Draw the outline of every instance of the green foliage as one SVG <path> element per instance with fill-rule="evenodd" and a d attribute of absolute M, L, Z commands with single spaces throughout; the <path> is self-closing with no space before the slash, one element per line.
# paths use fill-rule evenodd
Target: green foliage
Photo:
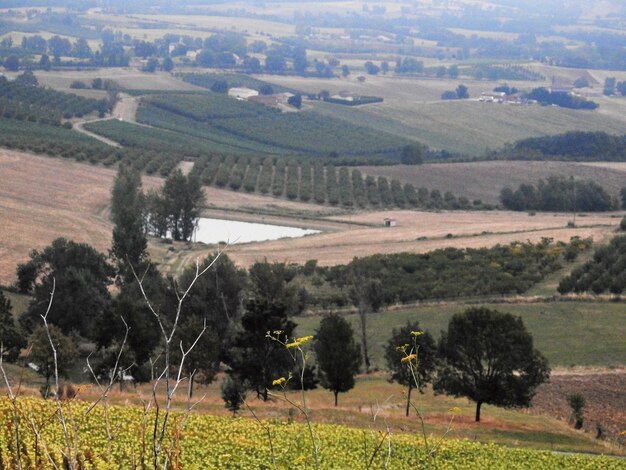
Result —
<path fill-rule="evenodd" d="M 268 399 L 268 389 L 276 378 L 287 376 L 293 364 L 288 352 L 282 345 L 266 337 L 267 332 L 281 331 L 285 336 L 292 337 L 295 324 L 288 319 L 287 306 L 281 302 L 269 301 L 263 298 L 248 300 L 241 321 L 241 328 L 238 332 L 227 355 L 226 362 L 230 368 L 229 373 L 234 379 L 246 384 L 246 387 L 256 392 L 257 396 L 264 400 Z"/>
<path fill-rule="evenodd" d="M 310 112 L 294 113 L 281 113 L 277 109 L 246 101 L 242 101 L 219 94 L 197 94 L 179 93 L 154 95 L 146 97 L 138 113 L 138 120 L 147 124 L 203 139 L 216 141 L 233 149 L 245 149 L 261 151 L 269 154 L 281 153 L 302 154 L 316 156 L 337 152 L 343 155 L 372 156 L 400 153 L 403 140 L 385 133 Z"/>
<path fill-rule="evenodd" d="M 418 165 L 423 163 L 424 153 L 424 148 L 422 144 L 417 143 L 413 143 L 406 146 L 402 149 L 401 163 L 409 165 Z"/>
<path fill-rule="evenodd" d="M 534 348 L 532 336 L 528 333 L 520 317 L 481 307 L 468 309 L 462 313 L 454 315 L 450 320 L 447 331 L 443 332 L 439 344 L 439 352 L 444 362 L 434 383 L 435 391 L 468 398 L 477 403 L 475 420 L 480 422 L 480 408 L 483 403 L 506 407 L 526 407 L 530 406 L 536 387 L 548 379 L 550 372 L 545 358 Z"/>
<path fill-rule="evenodd" d="M 337 314 L 329 314 L 323 318 L 318 329 L 315 334 L 315 352 L 319 368 L 322 386 L 334 393 L 336 407 L 339 393 L 348 391 L 354 387 L 354 378 L 360 367 L 362 359 L 359 345 L 355 341 L 352 328 L 347 321 Z"/>
<path fill-rule="evenodd" d="M 203 413 L 191 413 L 182 433 L 175 434 L 175 424 L 166 430 L 167 437 L 180 446 L 180 454 L 176 454 L 176 464 L 184 468 L 272 468 L 309 469 L 316 466 L 304 437 L 308 431 L 306 425 L 277 420 L 261 421 L 262 425 L 249 418 L 218 417 Z M 463 440 L 443 439 L 437 441 L 437 468 L 444 470 L 498 469 L 569 470 L 593 469 L 618 470 L 623 469 L 623 460 L 619 458 L 523 449 Z M 79 459 L 92 463 L 96 468 L 127 467 L 129 461 L 145 467 L 152 466 L 152 450 L 149 439 L 137 438 L 143 435 L 144 409 L 138 406 L 113 406 L 109 408 L 111 422 L 118 424 L 117 437 L 110 442 L 103 438 L 106 420 L 101 406 L 86 414 L 89 404 L 72 400 L 72 416 L 77 428 L 94 430 L 88 433 L 77 433 Z M 338 469 L 355 469 L 366 467 L 374 449 L 381 444 L 381 435 L 342 425 L 316 424 L 315 431 L 323 445 L 319 458 L 319 468 L 323 470 Z M 428 447 L 417 441 L 415 435 L 410 433 L 394 432 L 382 444 L 391 447 L 391 454 L 379 452 L 372 461 L 371 468 L 392 468 L 396 470 L 409 470 L 428 467 L 433 462 Z M 53 416 L 57 409 L 57 403 L 30 398 L 18 400 L 18 416 L 21 429 L 29 429 L 31 416 Z M 65 447 L 63 429 L 58 420 L 50 420 L 45 429 L 45 444 L 51 460 L 58 468 L 63 468 Z M 16 457 L 14 427 L 4 425 L 0 430 L 0 457 L 3 462 L 13 462 Z M 32 450 L 43 443 L 33 432 L 20 433 L 22 463 L 32 456 Z M 5 398 L 0 401 L 0 411 L 3 416 L 12 416 L 12 402 Z M 173 412 L 171 423 L 178 423 L 185 417 L 183 413 Z M 267 433 L 271 434 L 274 453 L 267 441 Z M 154 419 L 153 411 L 147 419 Z"/>
<path fill-rule="evenodd" d="M 546 181 L 540 180 L 536 186 L 529 184 L 522 184 L 515 192 L 506 187 L 501 190 L 500 200 L 505 208 L 518 211 L 526 211 L 530 210 L 563 212 L 570 211 L 574 212 L 579 211 L 591 212 L 596 211 L 607 211 L 615 209 L 616 205 L 609 194 L 599 185 L 591 180 L 582 181 L 556 176 L 549 176 Z"/>
<path fill-rule="evenodd" d="M 527 99 L 534 100 L 543 105 L 555 105 L 561 107 L 573 109 L 593 110 L 600 106 L 595 102 L 576 96 L 566 93 L 556 92 L 552 92 L 545 88 L 541 87 L 533 90 L 529 93 L 526 94 Z"/>
<path fill-rule="evenodd" d="M 124 165 L 120 165 L 113 184 L 111 200 L 111 218 L 114 224 L 112 239 L 111 255 L 116 261 L 120 275 L 124 282 L 129 282 L 133 280 L 131 267 L 137 269 L 141 263 L 147 259 L 147 240 L 145 234 L 144 214 L 145 210 L 145 199 L 141 189 L 141 176 L 137 171 Z"/>
<path fill-rule="evenodd" d="M 112 281 L 114 270 L 107 262 L 106 257 L 89 245 L 59 238 L 41 251 L 33 250 L 30 254 L 31 260 L 17 267 L 18 286 L 23 293 L 33 293 L 34 297 L 27 310 L 20 318 L 20 324 L 28 331 L 32 332 L 41 321 L 41 317 L 46 311 L 55 284 L 54 297 L 48 316 L 48 321 L 66 334 L 76 332 L 84 337 L 93 339 L 98 331 L 97 326 L 110 311 L 111 299 L 108 288 Z"/>
<path fill-rule="evenodd" d="M 467 249 L 446 248 L 433 251 L 425 254 L 403 253 L 355 258 L 351 263 L 330 268 L 316 268 L 316 274 L 322 276 L 337 295 L 341 292 L 347 293 L 352 286 L 353 273 L 357 273 L 361 279 L 381 279 L 383 304 L 439 299 L 493 295 L 522 294 L 547 275 L 560 269 L 564 251 L 569 245 L 554 245 L 549 238 L 538 244 L 516 242 L 509 245 L 499 245 L 491 248 Z M 578 245 L 582 251 L 590 246 L 588 241 L 573 238 L 572 243 Z"/>
<path fill-rule="evenodd" d="M 586 401 L 584 397 L 580 394 L 572 394 L 567 396 L 567 402 L 571 409 L 575 422 L 575 429 L 580 429 L 583 427 L 584 415 L 584 409 L 586 405 Z"/>
<path fill-rule="evenodd" d="M 54 325 L 49 325 L 48 331 L 42 326 L 37 327 L 29 338 L 29 342 L 31 345 L 29 360 L 38 367 L 38 371 L 46 380 L 43 396 L 47 398 L 49 394 L 50 379 L 54 377 L 55 371 L 55 367 L 60 376 L 67 376 L 68 371 L 75 362 L 78 354 L 76 347 L 72 339 L 68 336 L 64 335 L 62 331 Z M 55 347 L 56 355 L 53 351 L 49 340 L 51 339 Z M 50 338 L 47 336 L 49 331 Z"/>
<path fill-rule="evenodd" d="M 97 111 L 103 113 L 110 110 L 111 104 L 105 100 L 88 99 L 74 94 L 61 92 L 29 83 L 26 79 L 10 81 L 4 77 L 0 77 L 0 114 L 5 117 L 9 117 L 20 120 L 37 121 L 50 124 L 60 125 L 62 118 L 68 119 L 74 117 L 80 117 Z"/>
<path fill-rule="evenodd" d="M 402 327 L 393 329 L 391 336 L 385 346 L 385 361 L 392 380 L 411 389 L 415 388 L 422 389 L 433 379 L 437 362 L 437 350 L 435 341 L 430 333 L 421 331 L 420 324 L 416 322 L 408 322 Z M 415 376 L 414 376 L 407 364 L 401 361 L 409 354 L 417 354 Z"/>
<path fill-rule="evenodd" d="M 148 197 L 146 214 L 149 231 L 158 236 L 163 237 L 168 231 L 174 240 L 190 240 L 194 232 L 196 221 L 199 216 L 200 208 L 205 201 L 205 197 L 199 178 L 192 175 L 184 176 L 179 168 L 167 178 L 161 190 L 151 192 Z"/>
<path fill-rule="evenodd" d="M 516 159 L 543 160 L 604 161 L 626 161 L 626 136 L 616 136 L 601 132 L 588 132 L 576 131 L 552 136 L 529 138 L 516 142 L 512 149 L 506 149 L 502 151 L 503 158 Z"/>
<path fill-rule="evenodd" d="M 2 360 L 9 362 L 14 362 L 18 357 L 22 348 L 26 347 L 26 341 L 24 337 L 16 327 L 12 312 L 12 305 L 10 300 L 5 297 L 4 293 L 0 290 L 0 345 L 1 349 L 0 354 L 2 354 Z"/>
<path fill-rule="evenodd" d="M 626 287 L 626 236 L 617 236 L 612 239 L 609 244 L 598 248 L 595 252 L 593 258 L 582 266 L 576 268 L 559 282 L 558 291 L 562 294 L 570 292 L 580 293 L 591 292 L 598 294 L 608 291 L 614 294 L 621 294 Z"/>
<path fill-rule="evenodd" d="M 224 406 L 235 415 L 245 400 L 245 388 L 243 384 L 236 379 L 228 375 L 222 383 L 221 388 L 221 395 L 225 404 Z"/>
<path fill-rule="evenodd" d="M 286 193 L 287 199 L 294 200 L 298 198 L 299 178 L 299 164 L 295 161 L 290 161 L 287 171 Z"/>

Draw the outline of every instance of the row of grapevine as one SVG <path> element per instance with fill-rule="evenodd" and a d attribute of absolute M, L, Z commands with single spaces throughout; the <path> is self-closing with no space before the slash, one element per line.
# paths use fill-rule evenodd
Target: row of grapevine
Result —
<path fill-rule="evenodd" d="M 242 189 L 247 192 L 256 192 L 290 199 L 349 208 L 421 208 L 444 209 L 470 209 L 472 206 L 467 198 L 458 198 L 448 191 L 442 195 L 440 191 L 423 188 L 416 189 L 412 184 L 404 184 L 396 179 L 389 180 L 383 176 L 363 175 L 361 170 L 322 164 L 324 162 L 306 159 L 302 161 L 271 157 L 259 157 L 211 156 L 198 159 L 194 168 L 194 173 L 201 177 L 203 183 L 237 191 Z M 480 203 L 474 203 L 473 208 L 483 208 Z M 163 164 L 170 164 L 173 160 L 169 159 Z"/>

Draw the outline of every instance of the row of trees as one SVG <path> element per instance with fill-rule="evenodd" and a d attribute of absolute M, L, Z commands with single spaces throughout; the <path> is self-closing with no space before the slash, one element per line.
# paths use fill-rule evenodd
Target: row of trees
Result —
<path fill-rule="evenodd" d="M 579 211 L 592 212 L 613 210 L 619 207 L 618 201 L 613 198 L 598 184 L 591 180 L 576 180 L 559 176 L 551 176 L 544 180 L 539 180 L 536 186 L 531 184 L 521 184 L 518 189 L 514 191 L 508 187 L 502 188 L 500 196 L 500 201 L 505 208 L 517 211 L 525 211 L 530 210 L 564 212 L 569 211 L 574 212 Z"/>
<path fill-rule="evenodd" d="M 425 188 L 416 188 L 409 183 L 403 184 L 394 178 L 390 181 L 384 176 L 364 176 L 360 170 L 326 165 L 319 160 L 313 164 L 308 160 L 299 160 L 282 158 L 238 156 L 216 156 L 198 159 L 194 165 L 193 174 L 198 175 L 203 184 L 249 192 L 257 192 L 305 202 L 313 201 L 319 204 L 325 203 L 347 207 L 417 207 L 447 209 L 478 209 L 489 208 L 478 201 L 472 203 L 465 197 L 457 197 L 450 192 L 443 194 L 437 190 L 430 191 Z M 402 159 L 408 163 L 421 161 L 422 150 L 420 145 L 406 147 Z"/>

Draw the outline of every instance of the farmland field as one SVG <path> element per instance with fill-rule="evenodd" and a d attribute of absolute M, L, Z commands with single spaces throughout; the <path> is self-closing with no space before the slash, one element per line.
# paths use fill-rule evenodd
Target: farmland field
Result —
<path fill-rule="evenodd" d="M 232 246 L 229 255 L 244 267 L 258 260 L 297 262 L 318 259 L 321 266 L 349 262 L 355 256 L 406 251 L 424 252 L 444 247 L 486 247 L 518 240 L 539 241 L 543 236 L 568 241 L 572 236 L 593 237 L 597 243 L 608 238 L 620 220 L 609 214 L 597 214 L 580 217 L 577 228 L 566 228 L 570 215 L 540 214 L 530 218 L 526 213 L 500 212 L 441 212 L 385 211 L 357 213 L 347 213 L 335 208 L 207 187 L 207 214 L 217 210 L 220 216 L 244 220 L 259 220 L 271 216 L 274 223 L 323 229 L 324 233 L 295 240 L 283 240 Z M 116 171 L 62 160 L 4 151 L 0 173 L 3 181 L 1 202 L 8 223 L 1 226 L 4 231 L 0 272 L 1 282 L 11 282 L 16 263 L 24 261 L 30 249 L 47 245 L 56 236 L 65 236 L 92 243 L 101 250 L 107 250 L 111 226 L 104 212 L 108 206 L 110 185 Z M 190 251 L 186 248 L 168 254 L 168 264 L 180 264 L 180 256 L 188 260 L 206 254 L 206 248 L 198 247 Z M 71 189 L 78 183 L 82 190 L 89 190 L 89 196 L 81 199 L 78 209 L 71 210 L 77 189 Z M 396 218 L 398 226 L 391 229 L 379 227 L 385 217 Z M 155 187 L 161 180 L 144 176 L 144 187 Z M 154 248 L 161 255 L 167 254 L 155 243 Z M 60 164 L 65 170 L 56 171 Z M 15 238 L 14 233 L 24 234 Z M 335 218 L 326 218 L 334 213 Z"/>
<path fill-rule="evenodd" d="M 216 417 L 195 414 L 190 417 L 184 432 L 175 443 L 174 460 L 185 468 L 256 468 L 271 465 L 274 456 L 276 463 L 292 468 L 310 468 L 314 463 L 305 425 L 275 422 L 265 422 L 262 427 L 252 419 Z M 380 427 L 373 424 L 370 430 L 362 430 L 333 425 L 315 425 L 315 432 L 320 439 L 319 468 L 353 468 L 365 460 L 377 468 L 383 468 L 387 459 L 391 468 L 407 469 L 431 463 L 426 450 L 415 435 L 396 433 L 386 443 L 385 452 L 373 452 L 380 437 Z M 487 466 L 491 468 L 534 468 L 540 470 L 557 467 L 567 469 L 593 468 L 597 464 L 608 470 L 620 468 L 621 461 L 607 457 L 572 456 L 487 445 L 464 441 L 447 440 L 437 442 L 437 468 L 470 469 Z M 76 443 L 76 453 L 95 468 L 142 459 L 142 434 L 145 442 L 151 442 L 141 428 L 142 412 L 140 407 L 115 407 L 111 408 L 112 418 L 120 426 L 108 451 L 106 440 L 93 438 L 101 433 L 104 438 L 104 417 L 100 408 L 85 416 L 86 403 L 71 403 L 78 412 L 71 422 L 80 430 L 91 430 L 80 437 L 91 436 Z M 53 419 L 41 427 L 39 444 L 32 441 L 32 435 L 24 433 L 22 454 L 27 463 L 36 453 L 48 447 L 53 461 L 61 463 L 62 459 L 63 439 L 60 424 Z M 54 414 L 54 403 L 40 400 L 26 399 L 19 401 L 20 416 L 46 416 Z M 9 461 L 16 456 L 11 450 L 13 444 L 11 433 L 3 427 L 0 455 L 3 461 Z M 264 426 L 269 426 L 273 446 L 276 450 L 272 457 Z M 11 414 L 9 401 L 3 400 L 1 404 L 5 417 Z M 24 419 L 22 424 L 26 429 L 28 420 Z"/>
<path fill-rule="evenodd" d="M 598 110 L 590 112 L 534 105 L 517 106 L 478 102 L 474 99 L 467 101 L 440 101 L 442 91 L 454 89 L 460 82 L 468 85 L 470 97 L 476 98 L 482 92 L 491 91 L 497 82 L 490 82 L 461 79 L 455 80 L 416 79 L 380 76 L 368 77 L 364 83 L 358 83 L 354 78 L 330 80 L 293 77 L 265 77 L 266 81 L 315 93 L 327 88 L 331 93 L 346 90 L 366 95 L 381 96 L 386 100 L 382 103 L 369 105 L 354 109 L 338 105 L 320 104 L 316 106 L 316 112 L 337 117 L 356 124 L 367 124 L 389 133 L 418 140 L 434 148 L 473 155 L 482 155 L 487 148 L 494 149 L 511 142 L 532 136 L 551 135 L 573 130 L 602 130 L 609 133 L 621 134 L 626 124 L 626 100 L 620 99 L 592 98 L 600 103 Z M 509 81 L 509 85 L 527 89 L 543 85 Z"/>
<path fill-rule="evenodd" d="M 525 303 L 520 299 L 520 303 L 489 303 L 486 307 L 520 316 L 533 336 L 535 345 L 548 359 L 552 367 L 590 366 L 615 367 L 623 366 L 626 355 L 626 345 L 623 340 L 626 335 L 626 316 L 623 303 L 574 301 Z M 468 304 L 441 302 L 418 307 L 387 311 L 369 315 L 368 321 L 373 363 L 378 367 L 385 368 L 383 348 L 391 333 L 392 328 L 402 327 L 407 321 L 419 321 L 420 327 L 431 332 L 436 339 L 446 328 L 450 317 L 468 307 Z M 298 318 L 298 334 L 304 335 L 312 334 L 320 320 L 318 316 Z M 357 329 L 357 314 L 349 314 L 345 317 Z M 567 335 L 563 335 L 563 325 L 567 325 Z"/>
<path fill-rule="evenodd" d="M 359 167 L 364 174 L 379 175 L 398 179 L 404 183 L 410 183 L 417 187 L 425 186 L 429 189 L 438 189 L 443 192 L 450 191 L 456 195 L 468 197 L 470 200 L 479 199 L 487 203 L 498 204 L 501 189 L 506 186 L 515 189 L 522 183 L 535 183 L 552 175 L 590 179 L 601 185 L 613 196 L 617 197 L 622 187 L 626 186 L 626 165 L 619 163 L 594 163 L 519 161 L 487 161 L 483 162 L 445 164 L 426 164 L 418 166 L 397 166 Z"/>

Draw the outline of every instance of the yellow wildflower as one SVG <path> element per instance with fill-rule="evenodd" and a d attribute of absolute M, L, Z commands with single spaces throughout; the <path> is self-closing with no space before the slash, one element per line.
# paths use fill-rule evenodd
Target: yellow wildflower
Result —
<path fill-rule="evenodd" d="M 457 406 L 456 406 L 449 409 L 448 412 L 455 414 L 459 414 L 461 413 L 461 409 Z"/>
<path fill-rule="evenodd" d="M 303 337 L 297 338 L 296 342 L 300 343 L 301 345 L 306 343 L 314 338 L 314 336 L 310 335 L 309 336 L 305 336 Z"/>
<path fill-rule="evenodd" d="M 420 331 L 411 331 L 411 335 L 415 337 L 420 336 L 424 334 L 424 332 Z"/>
<path fill-rule="evenodd" d="M 272 386 L 279 386 L 285 383 L 286 382 L 286 378 L 284 377 L 280 377 L 272 382 Z"/>
<path fill-rule="evenodd" d="M 296 340 L 296 341 L 289 343 L 285 344 L 286 348 L 290 349 L 299 347 L 301 344 L 300 342 Z"/>
<path fill-rule="evenodd" d="M 417 355 L 415 354 L 411 354 L 402 358 L 401 361 L 403 363 L 411 362 L 417 358 Z"/>

